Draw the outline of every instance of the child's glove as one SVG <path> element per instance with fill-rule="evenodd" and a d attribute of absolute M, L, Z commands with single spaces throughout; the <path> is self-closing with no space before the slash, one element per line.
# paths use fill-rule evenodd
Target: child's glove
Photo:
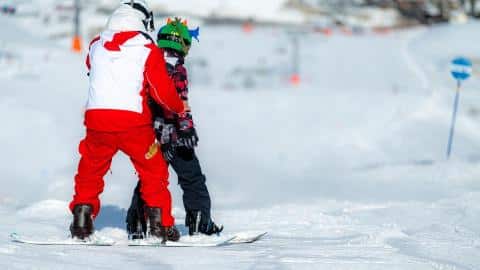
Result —
<path fill-rule="evenodd" d="M 177 133 L 174 125 L 165 123 L 164 119 L 160 118 L 156 118 L 154 122 L 154 127 L 157 139 L 160 144 L 160 147 L 164 157 L 167 162 L 171 163 L 174 159 L 176 153 L 177 137 Z"/>
<path fill-rule="evenodd" d="M 170 144 L 162 144 L 161 146 L 161 150 L 164 158 L 168 163 L 172 163 L 174 161 L 176 153 L 176 146 L 173 144 L 172 144 L 168 143 Z"/>
<path fill-rule="evenodd" d="M 196 131 L 194 125 L 191 114 L 187 113 L 185 114 L 179 115 L 178 122 L 177 132 L 178 138 L 178 145 L 181 146 L 191 149 L 195 148 L 198 144 L 199 139 Z"/>

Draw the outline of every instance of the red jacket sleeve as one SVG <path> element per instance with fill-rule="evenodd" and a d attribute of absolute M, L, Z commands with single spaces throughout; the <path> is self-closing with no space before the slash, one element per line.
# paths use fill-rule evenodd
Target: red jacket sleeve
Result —
<path fill-rule="evenodd" d="M 90 57 L 90 53 L 88 53 L 86 59 L 86 65 L 89 72 L 91 68 Z M 100 36 L 95 37 L 90 43 L 89 46 L 89 51 L 90 49 L 93 44 L 94 43 L 100 39 Z"/>
<path fill-rule="evenodd" d="M 145 79 L 150 86 L 149 91 L 150 96 L 154 99 L 156 103 L 175 113 L 181 113 L 185 110 L 183 102 L 180 98 L 176 90 L 175 84 L 169 76 L 166 67 L 166 65 L 162 50 L 152 43 L 145 46 L 151 50 L 150 55 L 148 56 L 145 69 Z"/>

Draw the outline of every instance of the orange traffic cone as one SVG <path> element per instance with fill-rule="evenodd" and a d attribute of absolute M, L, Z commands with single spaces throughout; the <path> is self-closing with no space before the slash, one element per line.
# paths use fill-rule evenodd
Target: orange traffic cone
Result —
<path fill-rule="evenodd" d="M 295 86 L 297 86 L 301 84 L 301 78 L 299 74 L 293 74 L 290 78 L 290 83 Z"/>
<path fill-rule="evenodd" d="M 82 40 L 80 36 L 74 36 L 72 42 L 72 51 L 76 53 L 81 53 L 82 49 Z"/>
<path fill-rule="evenodd" d="M 254 27 L 253 23 L 249 22 L 245 22 L 242 26 L 242 28 L 243 32 L 248 34 L 253 32 L 254 28 Z"/>
<path fill-rule="evenodd" d="M 322 33 L 327 36 L 332 36 L 333 32 L 331 28 L 325 28 L 321 30 Z"/>

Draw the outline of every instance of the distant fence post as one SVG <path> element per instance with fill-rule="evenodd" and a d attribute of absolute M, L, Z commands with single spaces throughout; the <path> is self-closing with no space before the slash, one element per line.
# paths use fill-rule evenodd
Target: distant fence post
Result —
<path fill-rule="evenodd" d="M 74 0 L 74 34 L 72 42 L 72 51 L 76 53 L 80 53 L 82 50 L 82 40 L 80 34 L 80 0 Z"/>
<path fill-rule="evenodd" d="M 301 81 L 300 68 L 300 34 L 295 32 L 292 32 L 288 34 L 290 34 L 292 46 L 291 61 L 290 82 L 291 84 L 296 86 L 300 85 Z"/>

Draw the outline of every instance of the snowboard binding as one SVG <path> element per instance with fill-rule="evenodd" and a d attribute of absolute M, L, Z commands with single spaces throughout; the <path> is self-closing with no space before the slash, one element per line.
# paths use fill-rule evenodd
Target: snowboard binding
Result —
<path fill-rule="evenodd" d="M 214 235 L 220 235 L 224 228 L 223 225 L 218 225 L 214 223 L 212 219 L 200 211 L 187 211 L 185 223 L 186 227 L 188 227 L 189 231 L 189 235 L 193 236 L 194 235 L 204 234 L 209 236 Z"/>

